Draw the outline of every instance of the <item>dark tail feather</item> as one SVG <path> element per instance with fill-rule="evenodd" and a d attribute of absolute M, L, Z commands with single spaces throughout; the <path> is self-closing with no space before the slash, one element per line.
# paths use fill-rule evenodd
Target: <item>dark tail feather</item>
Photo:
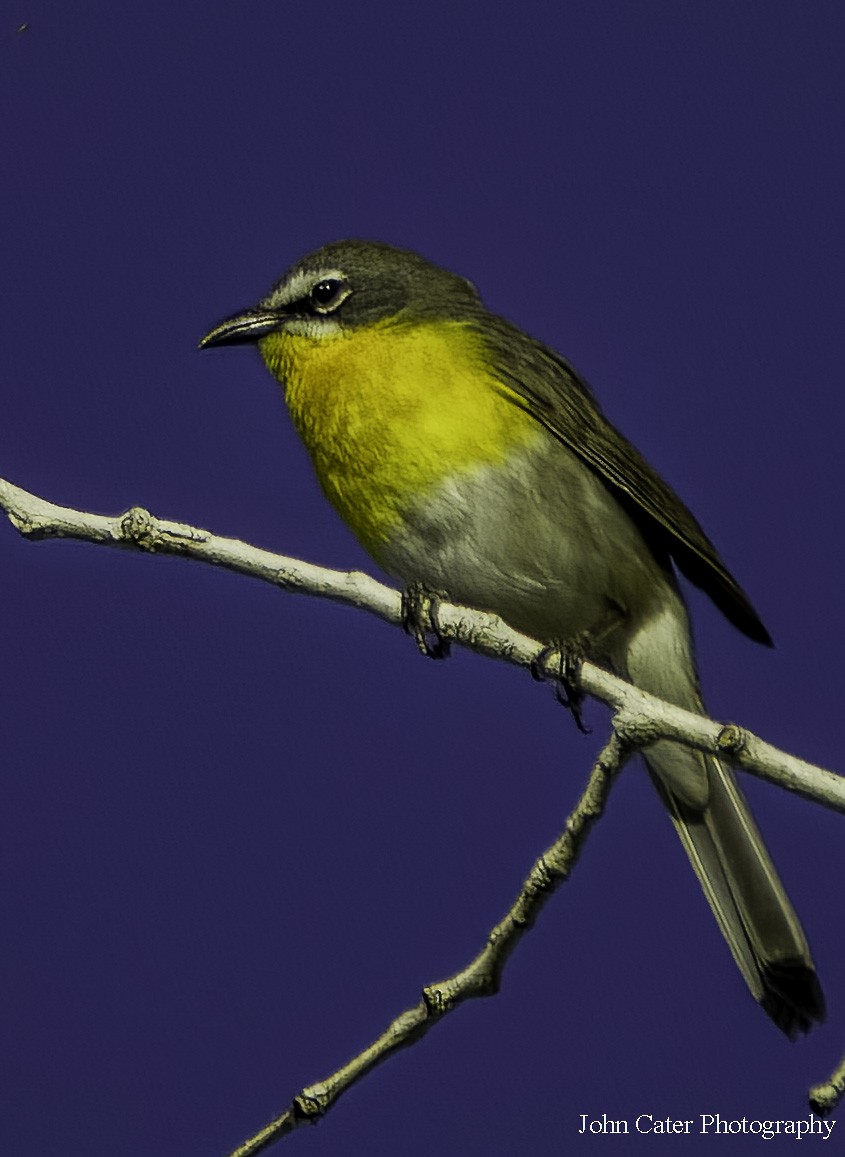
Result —
<path fill-rule="evenodd" d="M 706 763 L 710 796 L 704 810 L 691 807 L 670 790 L 658 773 L 658 759 L 650 770 L 729 947 L 755 998 L 782 1031 L 792 1039 L 825 1018 L 825 1003 L 804 933 L 731 770 L 711 756 L 698 756 Z"/>

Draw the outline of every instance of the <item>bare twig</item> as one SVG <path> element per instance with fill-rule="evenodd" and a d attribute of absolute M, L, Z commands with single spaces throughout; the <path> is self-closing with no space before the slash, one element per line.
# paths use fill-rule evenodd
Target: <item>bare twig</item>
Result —
<path fill-rule="evenodd" d="M 601 815 L 614 779 L 630 752 L 615 732 L 596 760 L 584 792 L 557 840 L 536 861 L 508 913 L 490 933 L 483 949 L 467 966 L 449 978 L 423 988 L 421 1002 L 400 1014 L 374 1042 L 325 1080 L 303 1089 L 279 1116 L 231 1153 L 229 1157 L 252 1157 L 304 1123 L 315 1121 L 329 1110 L 342 1093 L 400 1048 L 406 1047 L 425 1035 L 442 1017 L 469 999 L 496 994 L 507 960 L 554 891 L 569 876 L 593 824 Z"/>
<path fill-rule="evenodd" d="M 68 537 L 121 548 L 134 547 L 150 552 L 179 554 L 267 581 L 285 590 L 327 598 L 363 609 L 394 625 L 403 625 L 401 594 L 361 572 L 339 572 L 280 555 L 185 524 L 155 518 L 143 508 L 133 507 L 118 517 L 100 516 L 54 505 L 0 479 L 0 504 L 19 533 L 33 539 Z M 615 731 L 629 747 L 640 747 L 659 738 L 669 738 L 720 756 L 732 764 L 835 810 L 845 811 L 845 779 L 783 752 L 735 724 L 721 724 L 663 702 L 587 661 L 576 675 L 580 689 L 608 704 L 615 711 Z M 441 601 L 438 605 L 438 624 L 443 636 L 485 655 L 531 669 L 546 649 L 545 644 L 515 631 L 496 615 Z M 556 677 L 558 665 L 553 654 L 546 654 L 542 665 L 550 680 Z"/>
<path fill-rule="evenodd" d="M 845 1056 L 827 1081 L 810 1089 L 809 1096 L 809 1103 L 814 1112 L 821 1117 L 828 1117 L 836 1108 L 845 1093 Z"/>

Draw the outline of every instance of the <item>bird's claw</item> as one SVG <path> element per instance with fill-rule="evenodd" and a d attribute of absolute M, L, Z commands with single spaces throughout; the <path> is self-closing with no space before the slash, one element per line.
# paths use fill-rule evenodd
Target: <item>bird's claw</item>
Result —
<path fill-rule="evenodd" d="M 592 730 L 583 723 L 582 710 L 585 695 L 578 685 L 581 665 L 588 654 L 589 635 L 586 631 L 565 642 L 555 642 L 545 647 L 535 656 L 530 665 L 532 677 L 539 681 L 545 681 L 547 677 L 546 669 L 549 659 L 555 657 L 558 669 L 554 677 L 554 690 L 558 702 L 570 712 L 580 732 L 587 735 Z"/>
<path fill-rule="evenodd" d="M 421 653 L 432 659 L 445 659 L 450 653 L 450 641 L 443 636 L 438 616 L 439 603 L 447 598 L 446 592 L 434 591 L 420 583 L 412 583 L 402 593 L 402 623 L 404 630 L 414 638 Z"/>

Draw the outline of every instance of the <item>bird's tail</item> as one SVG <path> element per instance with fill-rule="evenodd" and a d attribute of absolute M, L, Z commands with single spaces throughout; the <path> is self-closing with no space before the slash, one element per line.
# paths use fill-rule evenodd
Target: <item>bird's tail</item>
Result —
<path fill-rule="evenodd" d="M 723 934 L 752 994 L 782 1031 L 792 1038 L 825 1018 L 824 999 L 804 933 L 732 771 L 711 755 L 661 740 L 643 751 L 651 776 L 665 804 Z M 679 600 L 631 640 L 626 658 L 628 677 L 638 686 L 686 709 L 703 713 L 690 651 L 685 611 Z"/>
<path fill-rule="evenodd" d="M 704 810 L 695 810 L 673 793 L 661 776 L 659 763 L 646 756 L 651 774 L 727 942 L 753 996 L 782 1031 L 792 1039 L 825 1018 L 824 1000 L 805 935 L 733 774 L 715 758 L 696 753 L 706 764 L 710 797 Z"/>

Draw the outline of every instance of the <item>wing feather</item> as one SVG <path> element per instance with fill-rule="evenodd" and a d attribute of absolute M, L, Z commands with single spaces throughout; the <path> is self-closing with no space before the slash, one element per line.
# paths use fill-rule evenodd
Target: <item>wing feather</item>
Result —
<path fill-rule="evenodd" d="M 590 388 L 566 359 L 501 318 L 487 316 L 477 327 L 491 358 L 491 366 L 508 397 L 540 422 L 607 482 L 635 519 L 642 525 L 648 539 L 660 541 L 682 573 L 709 596 L 730 621 L 753 640 L 772 646 L 772 640 L 744 591 L 737 583 L 694 516 L 633 445 L 606 420 Z"/>

